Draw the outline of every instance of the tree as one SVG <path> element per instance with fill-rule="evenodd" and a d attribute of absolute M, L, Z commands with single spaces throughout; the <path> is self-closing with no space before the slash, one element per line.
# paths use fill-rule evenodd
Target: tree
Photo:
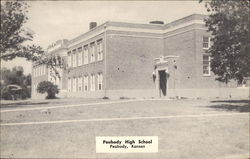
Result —
<path fill-rule="evenodd" d="M 47 93 L 47 95 L 46 99 L 55 99 L 56 97 L 55 95 L 59 93 L 59 91 L 58 86 L 53 84 L 52 82 L 47 81 L 43 81 L 39 83 L 37 89 L 38 92 L 44 94 L 42 93 Z"/>
<path fill-rule="evenodd" d="M 15 96 L 15 98 L 19 98 L 23 99 L 30 98 L 31 94 L 31 76 L 30 74 L 26 76 L 26 75 L 23 74 L 24 69 L 20 66 L 16 66 L 11 70 L 4 68 L 1 69 L 1 97 L 5 99 L 13 99 L 13 96 Z M 20 90 L 16 91 L 12 91 L 11 87 L 14 87 L 20 87 Z"/>
<path fill-rule="evenodd" d="M 233 79 L 241 83 L 246 78 L 250 77 L 250 55 L 249 50 L 250 46 L 249 35 L 249 20 L 250 22 L 249 14 L 250 0 L 212 0 L 210 1 L 205 1 L 205 5 L 210 15 L 205 21 L 208 31 L 212 33 L 211 41 L 213 45 L 211 47 L 208 51 L 211 55 L 211 70 L 218 76 L 217 80 L 224 82 L 228 82 Z"/>
<path fill-rule="evenodd" d="M 25 23 L 26 23 L 28 19 L 26 15 L 28 6 L 26 2 L 22 1 L 3 1 L 5 2 L 1 2 L 1 27 L 0 36 L 1 40 L 0 45 L 1 55 L 1 59 L 6 60 L 11 60 L 15 58 L 16 57 L 24 57 L 29 60 L 37 60 L 38 58 L 43 52 L 41 47 L 33 45 L 29 46 L 30 45 L 24 46 L 23 43 L 27 41 L 31 41 L 33 38 L 33 32 L 23 27 Z"/>
<path fill-rule="evenodd" d="M 6 61 L 11 60 L 17 57 L 23 57 L 38 64 L 44 64 L 50 67 L 55 71 L 57 75 L 59 75 L 55 67 L 65 68 L 65 63 L 60 56 L 46 56 L 44 50 L 40 46 L 32 45 L 25 45 L 25 42 L 33 40 L 33 31 L 24 27 L 24 26 L 28 19 L 27 14 L 29 5 L 24 1 L 20 1 L 14 0 L 12 1 L 1 1 L 1 18 L 0 41 L 0 52 L 1 50 L 0 60 L 4 60 Z"/>

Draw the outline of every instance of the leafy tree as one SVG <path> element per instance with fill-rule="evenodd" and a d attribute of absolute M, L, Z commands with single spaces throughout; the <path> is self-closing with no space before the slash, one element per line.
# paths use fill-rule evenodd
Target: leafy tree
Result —
<path fill-rule="evenodd" d="M 18 97 L 22 99 L 25 99 L 30 97 L 31 95 L 31 76 L 30 74 L 26 76 L 26 75 L 23 74 L 23 68 L 20 66 L 16 66 L 11 70 L 4 68 L 1 69 L 1 97 L 5 99 L 13 99 L 13 95 L 15 98 L 16 99 Z M 9 88 L 10 85 L 15 85 L 22 88 L 21 89 L 21 90 L 13 92 Z"/>
<path fill-rule="evenodd" d="M 25 28 L 24 26 L 28 19 L 27 14 L 29 5 L 24 1 L 20 1 L 14 0 L 12 1 L 1 1 L 1 19 L 0 42 L 0 52 L 1 50 L 0 60 L 4 60 L 6 61 L 11 60 L 17 57 L 23 57 L 38 64 L 45 64 L 50 67 L 55 71 L 57 75 L 59 75 L 55 67 L 65 68 L 63 59 L 59 56 L 46 56 L 44 50 L 40 46 L 32 45 L 25 45 L 25 42 L 33 40 L 33 32 L 29 29 Z"/>
<path fill-rule="evenodd" d="M 1 2 L 1 27 L 0 36 L 1 40 L 0 45 L 1 55 L 1 59 L 6 60 L 11 60 L 16 57 L 24 57 L 28 59 L 29 60 L 37 60 L 39 56 L 43 53 L 41 47 L 33 45 L 29 46 L 30 45 L 24 46 L 23 43 L 27 41 L 31 41 L 33 38 L 33 33 L 29 30 L 25 29 L 23 26 L 27 21 L 28 19 L 26 15 L 28 6 L 26 2 L 22 1 L 3 1 L 5 2 Z"/>
<path fill-rule="evenodd" d="M 59 93 L 59 91 L 58 86 L 53 84 L 52 82 L 47 81 L 43 81 L 39 83 L 37 89 L 38 92 L 44 94 L 42 93 L 47 93 L 47 97 L 45 98 L 50 99 L 55 99 L 56 97 L 55 95 Z"/>
<path fill-rule="evenodd" d="M 249 49 L 250 47 L 249 34 L 250 23 L 249 14 L 250 0 L 212 0 L 210 1 L 205 1 L 205 5 L 210 15 L 205 21 L 209 31 L 212 33 L 211 41 L 213 45 L 211 47 L 208 51 L 211 55 L 211 70 L 218 76 L 217 80 L 228 83 L 232 79 L 237 80 L 240 84 L 245 78 L 250 77 L 250 57 Z"/>

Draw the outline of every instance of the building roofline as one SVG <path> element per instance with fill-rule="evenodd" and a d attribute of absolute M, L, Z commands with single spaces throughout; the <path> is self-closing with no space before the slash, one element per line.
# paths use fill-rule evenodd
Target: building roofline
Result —
<path fill-rule="evenodd" d="M 194 14 L 189 15 L 179 19 L 173 21 L 165 24 L 160 24 L 142 23 L 125 22 L 111 21 L 107 21 L 86 32 L 79 35 L 74 38 L 70 39 L 67 43 L 67 45 L 68 45 L 72 44 L 81 39 L 88 36 L 88 35 L 92 35 L 97 32 L 104 29 L 105 26 L 109 27 L 110 26 L 119 27 L 136 28 L 140 29 L 141 28 L 153 30 L 162 30 L 173 27 L 173 26 L 177 26 L 186 22 L 193 20 L 199 20 L 203 19 L 207 17 L 207 15 L 194 13 Z"/>

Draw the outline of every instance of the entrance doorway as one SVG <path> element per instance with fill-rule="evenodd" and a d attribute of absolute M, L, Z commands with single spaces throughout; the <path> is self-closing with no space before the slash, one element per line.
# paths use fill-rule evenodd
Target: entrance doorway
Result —
<path fill-rule="evenodd" d="M 159 84 L 160 96 L 166 96 L 167 86 L 167 78 L 166 71 L 164 70 L 160 70 L 158 71 L 159 75 Z"/>

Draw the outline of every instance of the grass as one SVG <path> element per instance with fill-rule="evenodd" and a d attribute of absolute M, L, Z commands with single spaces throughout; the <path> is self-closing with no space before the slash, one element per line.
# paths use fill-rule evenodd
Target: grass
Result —
<path fill-rule="evenodd" d="M 249 115 L 230 116 L 204 117 L 194 118 L 153 119 L 141 120 L 113 121 L 83 122 L 75 123 L 54 124 L 19 126 L 1 126 L 1 157 L 28 158 L 104 158 L 157 158 L 181 159 L 185 158 L 192 159 L 199 159 L 222 158 L 235 155 L 245 155 L 249 153 Z M 127 117 L 176 115 L 191 114 L 200 114 L 223 113 L 228 113 L 228 109 L 218 109 L 215 105 L 220 105 L 223 107 L 224 102 L 217 101 L 217 102 L 205 100 L 172 100 L 168 101 L 141 101 L 125 103 L 102 105 L 95 105 L 78 107 L 54 109 L 50 109 L 51 114 L 46 114 L 39 110 L 23 112 L 7 112 L 1 114 L 1 119 L 3 123 L 10 122 L 48 121 L 74 119 L 112 118 Z M 95 136 L 159 136 L 159 152 L 154 154 L 99 154 L 95 153 Z M 225 104 L 241 107 L 245 107 L 246 102 L 234 102 Z M 231 109 L 230 112 L 242 112 L 238 109 Z M 32 106 L 37 108 L 37 105 Z"/>

